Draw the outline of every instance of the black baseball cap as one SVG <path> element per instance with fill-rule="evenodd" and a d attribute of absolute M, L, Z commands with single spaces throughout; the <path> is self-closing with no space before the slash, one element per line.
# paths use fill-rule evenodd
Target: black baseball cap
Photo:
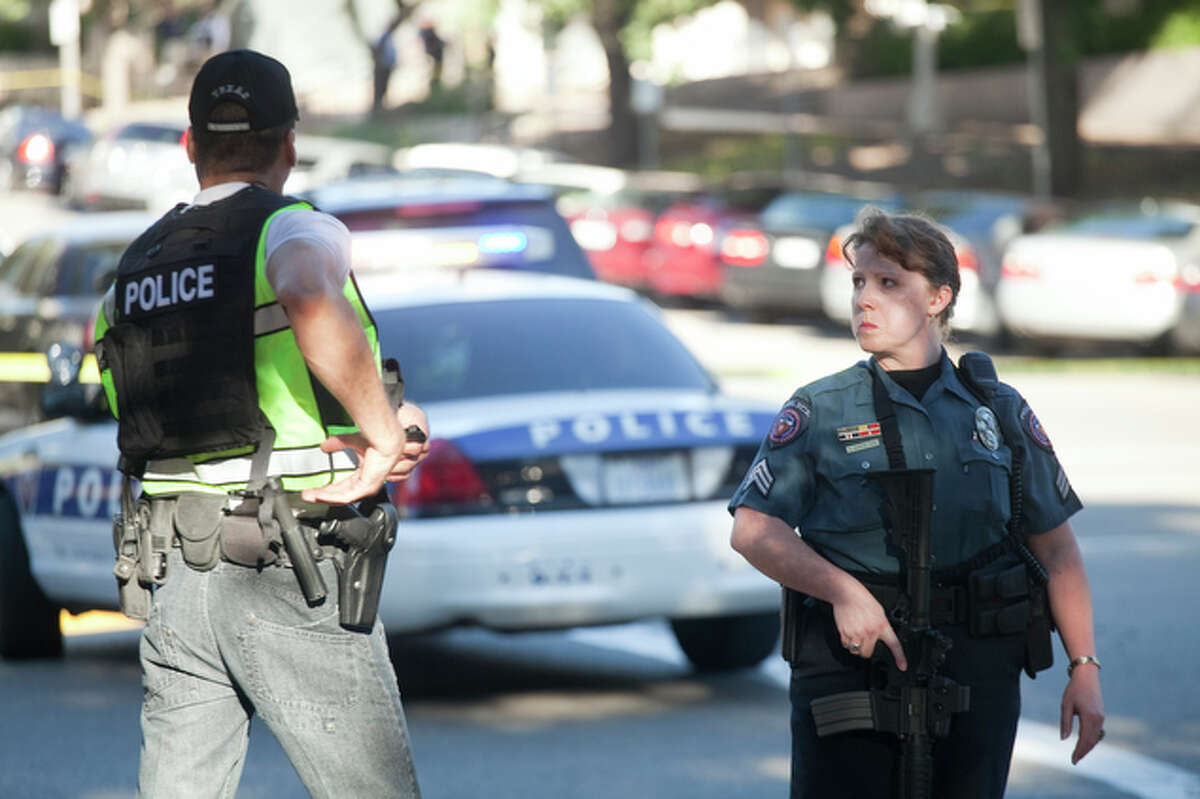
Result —
<path fill-rule="evenodd" d="M 298 112 L 289 73 L 285 66 L 274 58 L 252 50 L 241 49 L 224 52 L 211 57 L 202 66 L 194 80 L 189 101 L 189 116 L 192 127 L 214 133 L 231 133 L 260 130 L 281 126 L 298 119 Z M 211 122 L 209 117 L 213 108 L 220 102 L 233 102 L 245 107 L 249 118 L 247 122 Z"/>

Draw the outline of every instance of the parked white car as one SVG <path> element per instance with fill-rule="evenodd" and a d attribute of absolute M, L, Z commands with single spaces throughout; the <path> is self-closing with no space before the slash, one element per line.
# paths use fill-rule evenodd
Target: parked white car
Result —
<path fill-rule="evenodd" d="M 1047 342 L 1078 341 L 1121 342 L 1187 351 L 1200 351 L 1200 205 L 1144 200 L 1137 203 L 1108 204 L 1089 209 L 1043 231 L 1015 239 L 1004 253 L 1002 274 L 997 293 L 999 310 L 1006 327 L 1018 338 Z"/>

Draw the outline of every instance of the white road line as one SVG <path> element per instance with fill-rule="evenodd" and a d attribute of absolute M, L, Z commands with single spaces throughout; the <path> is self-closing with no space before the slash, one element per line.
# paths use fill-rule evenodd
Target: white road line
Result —
<path fill-rule="evenodd" d="M 1170 764 L 1147 757 L 1107 742 L 1095 749 L 1077 765 L 1070 765 L 1070 756 L 1074 746 L 1074 737 L 1062 742 L 1057 727 L 1024 719 L 1020 720 L 1013 758 L 1029 763 L 1066 772 L 1074 776 L 1097 781 L 1142 799 L 1200 799 L 1200 776 Z M 574 629 L 567 634 L 574 640 L 590 645 L 623 651 L 676 665 L 686 665 L 686 659 L 669 633 L 662 627 L 652 624 L 633 624 L 614 627 Z M 759 669 L 759 675 L 769 682 L 787 690 L 790 678 L 790 669 L 782 659 L 772 655 Z"/>

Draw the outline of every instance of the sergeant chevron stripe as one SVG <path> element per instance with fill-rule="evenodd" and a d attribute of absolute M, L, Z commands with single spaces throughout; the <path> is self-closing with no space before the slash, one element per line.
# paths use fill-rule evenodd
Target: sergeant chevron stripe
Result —
<path fill-rule="evenodd" d="M 755 465 L 749 474 L 749 478 L 764 497 L 768 496 L 773 485 L 774 479 L 773 475 L 766 460 L 759 460 Z"/>

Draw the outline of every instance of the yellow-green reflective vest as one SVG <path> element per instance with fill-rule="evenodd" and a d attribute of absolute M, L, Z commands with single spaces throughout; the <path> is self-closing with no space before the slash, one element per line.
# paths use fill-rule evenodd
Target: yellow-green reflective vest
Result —
<path fill-rule="evenodd" d="M 254 264 L 253 360 L 259 409 L 276 434 L 265 475 L 280 477 L 285 490 L 293 491 L 325 485 L 354 470 L 353 463 L 344 452 L 324 453 L 319 447 L 327 437 L 357 430 L 347 412 L 311 374 L 298 347 L 286 315 L 266 277 L 266 234 L 271 221 L 282 211 L 313 208 L 299 201 L 285 204 L 270 213 L 261 226 L 252 255 Z M 168 495 L 183 492 L 229 493 L 246 487 L 252 470 L 253 446 L 231 450 L 149 460 L 142 478 L 142 489 L 149 495 Z M 377 371 L 380 367 L 378 338 L 373 320 L 352 276 L 347 276 L 342 292 L 354 309 L 374 354 Z M 95 339 L 102 342 L 113 320 L 118 317 L 116 293 L 110 289 L 96 317 Z M 118 396 L 111 371 L 102 364 L 101 378 L 113 416 L 119 417 Z M 222 202 L 237 199 L 244 191 Z"/>

